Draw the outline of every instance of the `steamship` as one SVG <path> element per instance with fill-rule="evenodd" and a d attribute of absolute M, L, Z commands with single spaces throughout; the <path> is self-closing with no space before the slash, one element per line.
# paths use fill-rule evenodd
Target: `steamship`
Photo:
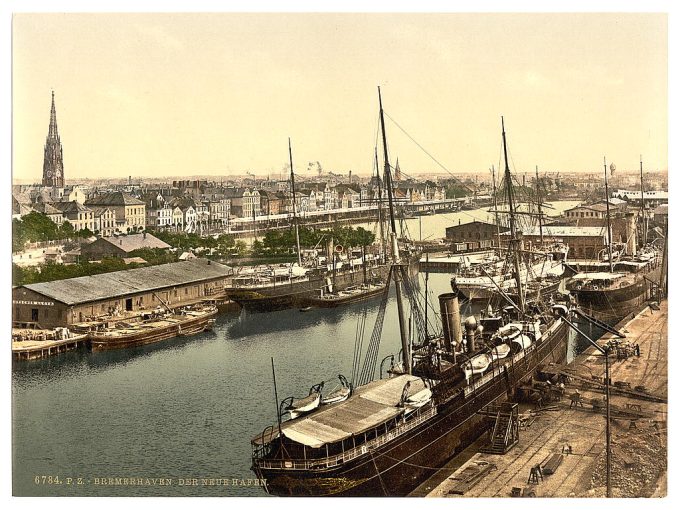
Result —
<path fill-rule="evenodd" d="M 637 239 L 635 223 L 632 214 L 628 214 L 627 235 L 626 242 L 616 245 L 612 241 L 612 233 L 609 206 L 609 198 L 606 160 L 604 166 L 605 194 L 607 209 L 607 254 L 603 256 L 603 260 L 581 265 L 581 270 L 571 278 L 567 288 L 575 297 L 580 308 L 591 316 L 610 325 L 614 325 L 632 313 L 636 313 L 651 296 L 655 285 L 659 282 L 661 270 L 661 258 L 658 250 L 652 245 L 645 245 L 638 253 L 636 249 Z M 615 170 L 615 165 L 611 164 L 610 171 Z"/>
<path fill-rule="evenodd" d="M 465 321 L 466 337 L 463 341 L 457 291 L 439 297 L 443 331 L 442 338 L 420 337 L 423 341 L 412 350 L 406 330 L 402 298 L 402 281 L 408 291 L 407 276 L 396 246 L 396 231 L 392 222 L 392 267 L 388 281 L 394 280 L 401 339 L 401 360 L 388 370 L 386 378 L 372 381 L 378 349 L 373 343 L 367 350 L 361 375 L 350 384 L 347 399 L 324 405 L 321 397 L 322 385 L 313 385 L 308 396 L 299 400 L 294 419 L 283 421 L 285 405 L 281 405 L 276 424 L 269 426 L 252 439 L 252 469 L 270 494 L 285 496 L 402 496 L 409 493 L 436 470 L 478 438 L 489 426 L 479 411 L 504 402 L 523 381 L 529 378 L 540 365 L 565 362 L 568 334 L 564 315 L 570 313 L 566 305 L 556 305 L 550 312 L 522 301 L 515 307 L 480 319 L 478 325 L 472 317 Z M 385 178 L 391 194 L 391 181 L 381 100 L 380 115 L 383 137 Z M 510 244 L 519 265 L 519 250 L 512 211 L 512 190 L 508 185 L 512 239 Z M 506 179 L 511 183 L 506 151 Z M 308 407 L 305 413 L 297 413 L 303 403 Z M 395 215 L 390 200 L 390 216 Z M 503 143 L 505 148 L 505 131 L 503 126 Z"/>

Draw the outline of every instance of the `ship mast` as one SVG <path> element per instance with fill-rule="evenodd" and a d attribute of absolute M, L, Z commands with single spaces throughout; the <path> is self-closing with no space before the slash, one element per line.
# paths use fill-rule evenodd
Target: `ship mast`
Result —
<path fill-rule="evenodd" d="M 537 200 L 539 227 L 541 245 L 543 246 L 544 240 L 543 236 L 542 207 L 538 170 L 538 166 L 536 164 L 536 190 Z"/>
<path fill-rule="evenodd" d="M 497 192 L 496 183 L 495 168 L 492 164 L 492 175 L 493 197 L 494 209 L 496 228 L 497 226 L 497 249 L 500 250 L 500 220 L 499 216 L 497 200 Z M 500 255 L 500 251 L 498 252 Z"/>
<path fill-rule="evenodd" d="M 382 253 L 383 261 L 386 261 L 387 255 L 386 241 L 385 236 L 383 220 L 382 201 L 382 181 L 380 177 L 378 158 L 378 150 L 376 145 L 375 150 L 375 159 L 376 173 L 378 188 L 378 218 L 380 233 L 381 249 Z"/>
<path fill-rule="evenodd" d="M 296 211 L 296 203 L 295 186 L 292 153 L 290 136 L 288 140 L 289 144 L 289 155 L 291 171 L 291 187 L 292 191 L 293 211 L 293 217 L 295 229 L 296 239 L 297 253 L 298 263 L 300 267 L 302 265 L 301 261 L 301 257 L 298 222 Z"/>
<path fill-rule="evenodd" d="M 644 247 L 647 243 L 647 220 L 645 212 L 644 199 L 643 171 L 642 157 L 640 154 L 640 178 L 641 200 L 641 210 L 642 220 L 643 242 Z"/>
<path fill-rule="evenodd" d="M 402 350 L 402 359 L 405 373 L 412 374 L 410 347 L 406 330 L 404 315 L 404 310 L 401 285 L 402 279 L 396 229 L 393 198 L 393 191 L 386 137 L 384 117 L 380 89 L 378 86 L 380 114 L 380 119 L 384 152 L 384 167 L 385 183 L 388 196 L 389 210 L 391 231 L 392 267 L 395 285 Z"/>
<path fill-rule="evenodd" d="M 608 188 L 606 157 L 604 157 L 605 199 L 606 205 L 607 227 L 608 250 L 609 264 L 610 272 L 613 272 L 612 247 L 612 237 L 610 215 L 609 197 Z"/>
<path fill-rule="evenodd" d="M 518 308 L 523 316 L 525 309 L 524 296 L 524 292 L 521 281 L 520 266 L 520 248 L 517 233 L 514 204 L 514 196 L 508 160 L 507 149 L 506 135 L 504 127 L 504 119 L 502 115 L 502 133 L 505 168 L 506 191 L 507 195 L 509 211 L 509 222 L 511 239 L 510 240 L 510 249 L 513 258 L 515 278 L 518 292 Z"/>

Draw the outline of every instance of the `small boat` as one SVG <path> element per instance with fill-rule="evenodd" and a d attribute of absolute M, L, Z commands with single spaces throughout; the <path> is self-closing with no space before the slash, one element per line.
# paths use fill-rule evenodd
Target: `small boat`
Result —
<path fill-rule="evenodd" d="M 339 375 L 341 386 L 338 388 L 332 391 L 321 399 L 321 405 L 326 405 L 341 402 L 346 400 L 350 396 L 352 392 L 351 385 L 343 375 Z"/>
<path fill-rule="evenodd" d="M 483 353 L 473 357 L 466 363 L 464 367 L 465 375 L 466 379 L 470 379 L 473 375 L 477 375 L 481 374 L 487 370 L 492 361 L 492 356 L 487 353 Z"/>
<path fill-rule="evenodd" d="M 505 358 L 510 353 L 511 349 L 508 344 L 504 343 L 493 347 L 491 350 L 492 361 Z"/>
<path fill-rule="evenodd" d="M 312 308 L 311 306 L 307 306 L 299 309 L 300 312 L 306 312 L 311 310 Z"/>
<path fill-rule="evenodd" d="M 341 402 L 347 399 L 351 392 L 350 388 L 343 387 L 335 390 L 330 393 L 321 400 L 321 405 L 326 405 Z"/>
<path fill-rule="evenodd" d="M 290 414 L 291 419 L 295 419 L 301 415 L 314 410 L 320 406 L 321 392 L 312 392 L 307 397 L 293 401 L 286 409 Z"/>

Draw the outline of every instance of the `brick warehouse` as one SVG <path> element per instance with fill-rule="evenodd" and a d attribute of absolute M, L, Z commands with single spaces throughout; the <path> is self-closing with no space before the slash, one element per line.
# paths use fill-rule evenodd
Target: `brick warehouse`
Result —
<path fill-rule="evenodd" d="M 222 291 L 232 271 L 230 267 L 204 259 L 195 259 L 186 261 L 55 281 L 24 285 L 13 289 L 12 301 L 13 311 L 13 326 L 33 325 L 45 329 L 57 327 L 65 327 L 85 320 L 89 317 L 120 311 L 135 312 L 152 309 L 165 304 L 173 307 L 196 302 Z"/>

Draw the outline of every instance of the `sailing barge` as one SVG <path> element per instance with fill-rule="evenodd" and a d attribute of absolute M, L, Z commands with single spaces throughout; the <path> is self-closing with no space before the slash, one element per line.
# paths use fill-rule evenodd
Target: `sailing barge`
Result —
<path fill-rule="evenodd" d="M 312 410 L 283 422 L 280 405 L 277 425 L 271 425 L 252 439 L 252 469 L 269 493 L 284 496 L 404 496 L 475 440 L 489 427 L 480 411 L 505 400 L 542 365 L 566 361 L 569 325 L 563 319 L 569 312 L 566 305 L 555 305 L 551 312 L 525 306 L 519 269 L 520 257 L 519 242 L 514 223 L 512 187 L 507 185 L 510 210 L 511 241 L 520 301 L 513 311 L 480 319 L 480 325 L 470 318 L 465 321 L 466 339 L 463 343 L 457 291 L 439 296 L 444 337 L 436 339 L 429 338 L 425 327 L 424 341 L 413 352 L 406 332 L 401 283 L 408 289 L 410 285 L 397 248 L 390 173 L 382 105 L 380 115 L 383 138 L 385 175 L 390 203 L 392 265 L 390 276 L 394 277 L 401 341 L 401 363 L 391 366 L 387 378 L 371 381 L 378 349 L 372 336 L 356 388 L 351 386 L 348 398 L 336 403 L 320 405 Z M 503 128 L 507 181 L 511 183 Z M 411 301 L 417 323 L 419 314 Z"/>
<path fill-rule="evenodd" d="M 88 333 L 91 349 L 95 351 L 115 349 L 138 346 L 159 342 L 179 336 L 191 336 L 212 329 L 218 311 L 215 305 L 197 305 L 166 313 L 149 313 L 142 317 L 140 321 L 127 323 L 120 321 L 111 327 L 98 329 Z"/>

